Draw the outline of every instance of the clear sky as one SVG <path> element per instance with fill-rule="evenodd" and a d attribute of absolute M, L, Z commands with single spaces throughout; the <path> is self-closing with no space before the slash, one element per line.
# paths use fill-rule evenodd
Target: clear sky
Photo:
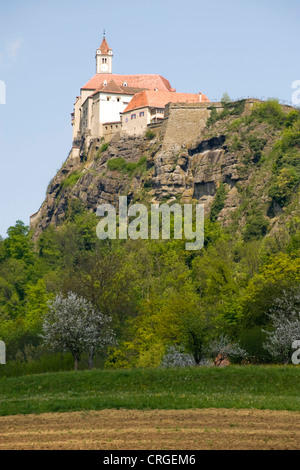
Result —
<path fill-rule="evenodd" d="M 9 0 L 0 0 L 0 85 L 6 84 L 6 104 L 0 104 L 0 160 L 1 164 L 0 205 L 0 235 L 5 236 L 7 228 L 20 219 L 29 224 L 29 216 L 37 211 L 45 196 L 47 185 L 68 155 L 73 140 L 70 117 L 75 99 L 81 88 L 95 73 L 95 52 L 101 42 L 105 27 L 108 44 L 114 51 L 113 72 L 122 74 L 141 73 L 156 73 L 166 77 L 178 92 L 203 92 L 212 100 L 219 100 L 226 91 L 232 99 L 248 96 L 262 98 L 274 97 L 287 102 L 291 101 L 293 81 L 300 80 L 299 60 L 300 40 L 300 0 L 153 0 L 149 3 L 138 0 Z"/>

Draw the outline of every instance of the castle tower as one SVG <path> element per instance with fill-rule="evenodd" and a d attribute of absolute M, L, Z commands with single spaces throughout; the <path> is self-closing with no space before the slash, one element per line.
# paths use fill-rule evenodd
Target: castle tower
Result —
<path fill-rule="evenodd" d="M 99 73 L 112 73 L 112 64 L 113 52 L 111 48 L 109 47 L 105 37 L 105 32 L 104 35 L 103 40 L 101 46 L 97 49 L 96 56 L 96 72 Z"/>

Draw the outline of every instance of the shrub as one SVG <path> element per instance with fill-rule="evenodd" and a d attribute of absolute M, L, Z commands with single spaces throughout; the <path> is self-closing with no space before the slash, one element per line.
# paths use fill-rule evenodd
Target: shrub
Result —
<path fill-rule="evenodd" d="M 155 138 L 156 136 L 156 134 L 152 131 L 150 129 L 146 131 L 145 136 L 147 140 L 151 140 Z"/>
<path fill-rule="evenodd" d="M 246 224 L 243 236 L 244 241 L 246 242 L 253 239 L 257 239 L 261 238 L 265 235 L 266 235 L 268 228 L 268 222 L 263 216 L 261 213 L 254 213 L 249 216 Z"/>
<path fill-rule="evenodd" d="M 228 130 L 231 131 L 235 131 L 239 129 L 244 122 L 243 118 L 238 118 L 236 119 L 230 123 L 229 127 L 228 125 Z"/>
<path fill-rule="evenodd" d="M 137 163 L 131 162 L 126 163 L 126 161 L 121 157 L 112 159 L 107 162 L 107 163 L 109 170 L 114 171 L 118 171 L 123 173 L 127 173 L 131 175 L 132 175 L 139 170 L 143 169 L 142 168 L 146 169 L 147 156 L 146 158 L 145 156 L 140 158 L 140 159 Z"/>
<path fill-rule="evenodd" d="M 282 128 L 285 123 L 286 119 L 286 115 L 283 111 L 282 107 L 276 99 L 270 99 L 265 102 L 259 103 L 254 104 L 251 114 L 252 119 L 256 119 L 260 122 L 265 122 L 273 126 L 278 129 Z"/>
<path fill-rule="evenodd" d="M 234 343 L 225 335 L 213 341 L 207 348 L 207 355 L 212 358 L 215 365 L 220 366 L 224 360 L 231 358 L 229 357 L 235 358 L 234 357 L 242 359 L 247 356 L 247 353 L 240 347 L 238 343 Z"/>
<path fill-rule="evenodd" d="M 101 146 L 102 147 L 98 149 L 95 159 L 96 161 L 99 160 L 103 152 L 104 152 L 108 149 L 109 145 L 109 143 L 105 143 Z"/>
<path fill-rule="evenodd" d="M 207 126 L 209 127 L 219 120 L 223 119 L 229 116 L 236 116 L 240 115 L 244 112 L 245 106 L 245 100 L 234 101 L 236 102 L 226 101 L 222 101 L 223 109 L 219 114 L 217 111 L 215 107 L 207 108 L 211 110 L 211 114 L 209 119 L 207 121 Z"/>
<path fill-rule="evenodd" d="M 243 145 L 241 141 L 237 135 L 236 134 L 233 138 L 231 145 L 232 150 L 233 150 L 237 151 L 242 149 L 243 147 Z"/>
<path fill-rule="evenodd" d="M 288 129 L 289 128 L 293 127 L 294 123 L 299 120 L 300 120 L 300 114 L 299 110 L 295 110 L 297 109 L 293 110 L 286 116 L 286 120 L 285 125 Z"/>
<path fill-rule="evenodd" d="M 163 358 L 161 365 L 161 367 L 167 368 L 170 367 L 186 367 L 195 366 L 196 364 L 194 359 L 192 355 L 190 354 L 185 353 L 180 350 L 178 350 L 175 346 L 172 346 L 168 347 L 167 351 Z"/>
<path fill-rule="evenodd" d="M 265 146 L 268 140 L 264 138 L 260 138 L 254 134 L 250 134 L 252 135 L 249 135 L 248 140 L 249 146 L 252 152 L 253 156 L 252 160 L 256 163 L 261 159 L 262 155 L 262 151 Z"/>
<path fill-rule="evenodd" d="M 299 182 L 299 178 L 296 172 L 293 168 L 284 168 L 279 171 L 279 173 L 271 187 L 269 191 L 269 196 L 282 207 L 283 207 L 289 203 L 292 197 L 292 195 L 296 186 Z"/>
<path fill-rule="evenodd" d="M 226 189 L 224 184 L 220 182 L 219 188 L 218 186 L 217 192 L 212 205 L 210 215 L 210 220 L 212 221 L 216 221 L 220 212 L 224 207 L 226 198 Z"/>
<path fill-rule="evenodd" d="M 112 171 L 121 171 L 125 169 L 126 165 L 124 158 L 120 157 L 118 158 L 114 158 L 110 160 L 108 160 L 107 165 L 109 170 Z"/>
<path fill-rule="evenodd" d="M 242 114 L 244 112 L 246 100 L 238 100 L 238 101 L 232 102 L 223 103 L 224 109 L 223 113 L 225 113 L 228 115 L 238 116 Z"/>
<path fill-rule="evenodd" d="M 75 185 L 82 175 L 83 174 L 76 171 L 75 172 L 69 175 L 65 180 L 61 182 L 60 187 L 62 189 L 64 189 L 75 186 Z"/>
<path fill-rule="evenodd" d="M 281 151 L 281 152 L 285 152 L 295 147 L 299 149 L 300 147 L 300 130 L 296 128 L 297 129 L 291 128 L 287 128 L 283 133 L 282 139 L 277 143 L 277 149 Z"/>
<path fill-rule="evenodd" d="M 211 107 L 207 109 L 211 111 L 210 116 L 207 121 L 207 127 L 209 127 L 213 125 L 218 119 L 218 113 L 215 107 Z"/>
<path fill-rule="evenodd" d="M 101 153 L 107 150 L 109 146 L 109 143 L 104 143 L 100 149 L 100 151 Z"/>

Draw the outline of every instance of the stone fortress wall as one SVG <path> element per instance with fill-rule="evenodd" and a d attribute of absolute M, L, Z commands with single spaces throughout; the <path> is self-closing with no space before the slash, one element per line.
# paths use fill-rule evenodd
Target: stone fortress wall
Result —
<path fill-rule="evenodd" d="M 217 112 L 221 112 L 224 108 L 222 102 L 208 102 L 204 103 L 171 103 L 165 107 L 165 118 L 161 123 L 148 125 L 148 129 L 149 129 L 156 133 L 160 133 L 163 138 L 163 149 L 168 149 L 174 146 L 187 144 L 192 142 L 200 135 L 202 130 L 204 129 L 211 114 L 211 110 L 214 106 Z M 255 102 L 259 102 L 261 100 L 253 99 L 245 99 L 245 111 L 251 108 Z"/>

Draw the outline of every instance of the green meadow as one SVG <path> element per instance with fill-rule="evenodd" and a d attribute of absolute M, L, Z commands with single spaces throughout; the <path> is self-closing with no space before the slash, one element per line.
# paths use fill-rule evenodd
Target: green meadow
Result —
<path fill-rule="evenodd" d="M 300 411 L 299 387 L 300 383 L 300 368 L 296 366 L 251 366 L 231 366 L 223 368 L 207 367 L 200 367 L 169 369 L 102 370 L 61 372 L 15 377 L 1 377 L 0 382 L 0 415 L 27 414 L 33 413 L 82 411 L 108 409 L 185 409 L 208 408 L 232 408 L 239 409 L 246 408 Z"/>

